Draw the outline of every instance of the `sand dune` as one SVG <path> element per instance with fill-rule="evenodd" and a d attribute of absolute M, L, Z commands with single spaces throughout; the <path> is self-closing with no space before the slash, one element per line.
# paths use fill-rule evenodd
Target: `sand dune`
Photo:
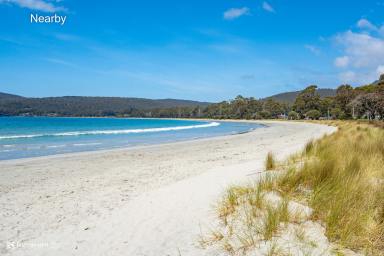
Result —
<path fill-rule="evenodd" d="M 270 126 L 244 134 L 130 149 L 103 151 L 21 160 L 0 161 L 0 202 L 1 216 L 0 229 L 1 253 L 7 255 L 181 255 L 210 255 L 210 252 L 200 249 L 197 245 L 201 227 L 208 227 L 213 217 L 212 207 L 226 186 L 253 178 L 263 171 L 263 162 L 268 151 L 273 151 L 279 158 L 283 158 L 296 151 L 301 149 L 308 140 L 334 131 L 336 128 L 315 124 L 273 121 L 264 123 Z"/>

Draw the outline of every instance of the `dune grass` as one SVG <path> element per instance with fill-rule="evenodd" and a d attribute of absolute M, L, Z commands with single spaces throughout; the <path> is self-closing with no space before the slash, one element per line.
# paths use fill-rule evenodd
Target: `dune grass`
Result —
<path fill-rule="evenodd" d="M 384 129 L 377 124 L 373 125 L 368 123 L 335 121 L 327 123 L 336 126 L 340 129 L 333 134 L 316 141 L 311 141 L 307 143 L 302 153 L 293 156 L 283 164 L 278 166 L 285 166 L 279 175 L 267 175 L 254 184 L 246 186 L 236 186 L 229 189 L 224 199 L 219 205 L 219 215 L 227 229 L 231 231 L 223 234 L 222 240 L 231 245 L 232 252 L 244 251 L 257 246 L 258 242 L 270 240 L 278 234 L 284 223 L 295 222 L 295 217 L 288 210 L 289 200 L 297 201 L 312 208 L 312 213 L 309 219 L 323 224 L 326 229 L 326 235 L 330 241 L 339 246 L 350 249 L 369 255 L 384 255 Z M 265 199 L 267 193 L 277 193 L 281 198 L 280 203 L 276 205 Z M 277 164 L 272 154 L 268 154 L 265 166 L 267 170 L 273 170 Z M 233 242 L 233 237 L 247 237 Z"/>
<path fill-rule="evenodd" d="M 262 232 L 263 230 L 263 236 L 264 240 L 271 240 L 274 234 L 276 234 L 278 230 L 280 223 L 280 210 L 271 206 L 267 206 L 266 213 L 264 216 L 263 221 L 263 227 Z"/>
<path fill-rule="evenodd" d="M 336 122 L 339 131 L 316 142 L 310 147 L 306 146 L 304 165 L 299 169 L 286 173 L 277 180 L 275 187 L 293 196 L 301 193 L 300 188 L 304 188 L 312 192 L 306 196 L 308 204 L 313 210 L 312 219 L 322 221 L 326 227 L 326 234 L 329 239 L 351 249 L 362 250 L 366 253 L 374 255 L 380 252 L 384 252 L 384 198 L 383 194 L 384 188 L 384 130 L 365 124 L 360 124 L 356 122 Z"/>
<path fill-rule="evenodd" d="M 274 156 L 272 152 L 269 152 L 267 155 L 265 163 L 265 166 L 266 170 L 271 170 L 275 169 L 276 165 L 276 161 Z"/>

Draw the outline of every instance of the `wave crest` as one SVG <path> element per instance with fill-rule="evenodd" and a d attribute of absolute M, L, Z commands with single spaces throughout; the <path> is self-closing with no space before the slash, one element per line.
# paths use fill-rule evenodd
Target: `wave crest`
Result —
<path fill-rule="evenodd" d="M 121 130 L 105 130 L 85 131 L 65 132 L 61 133 L 45 134 L 36 134 L 18 135 L 0 136 L 0 140 L 5 139 L 16 139 L 25 138 L 48 137 L 72 136 L 89 135 L 106 135 L 127 134 L 131 134 L 144 133 L 155 132 L 174 131 L 191 129 L 200 128 L 205 128 L 218 126 L 221 124 L 217 122 L 209 122 L 211 123 L 197 125 L 183 126 L 166 127 L 156 128 L 131 129 Z"/>

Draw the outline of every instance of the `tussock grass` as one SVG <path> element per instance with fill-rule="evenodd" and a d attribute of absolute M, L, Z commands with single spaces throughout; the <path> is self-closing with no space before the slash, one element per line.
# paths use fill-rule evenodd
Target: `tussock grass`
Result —
<path fill-rule="evenodd" d="M 384 188 L 383 178 L 384 174 L 384 130 L 365 124 L 358 124 L 354 122 L 338 122 L 339 131 L 316 142 L 312 142 L 305 147 L 304 154 L 306 158 L 303 166 L 297 170 L 289 171 L 279 178 L 275 187 L 286 193 L 305 197 L 310 207 L 314 210 L 312 219 L 322 221 L 326 226 L 326 234 L 329 239 L 351 249 L 361 250 L 368 254 L 376 255 L 380 252 L 384 252 L 384 220 L 383 216 L 384 198 L 383 194 Z M 305 195 L 301 187 L 312 192 Z"/>
<path fill-rule="evenodd" d="M 274 156 L 272 152 L 269 152 L 267 155 L 265 163 L 265 166 L 266 170 L 272 170 L 276 168 L 276 161 Z"/>
<path fill-rule="evenodd" d="M 289 200 L 287 198 L 283 198 L 280 205 L 279 204 L 278 212 L 280 221 L 284 223 L 288 223 L 289 222 L 291 218 L 291 214 L 288 207 L 289 203 Z"/>
<path fill-rule="evenodd" d="M 272 243 L 269 248 L 266 254 L 264 255 L 267 256 L 284 256 L 284 255 L 281 251 L 280 249 L 276 243 Z"/>
<path fill-rule="evenodd" d="M 274 234 L 276 234 L 278 230 L 280 222 L 280 218 L 278 209 L 271 207 L 273 206 L 268 206 L 266 210 L 266 213 L 263 220 L 263 236 L 264 240 L 271 240 Z"/>
<path fill-rule="evenodd" d="M 314 184 L 317 191 L 316 197 L 312 199 L 312 203 L 319 214 L 324 211 L 324 207 L 330 210 L 328 214 L 319 216 L 326 219 L 329 234 L 331 238 L 339 239 L 351 247 L 367 247 L 384 251 L 384 235 L 380 238 L 370 231 L 378 229 L 384 232 L 383 226 L 384 218 L 380 213 L 384 206 L 383 194 L 384 188 L 383 178 L 384 174 L 384 130 L 365 126 L 362 132 L 357 133 L 353 136 L 349 136 L 348 131 L 353 130 L 353 127 L 346 127 L 344 133 L 336 144 L 332 143 L 329 139 L 322 143 L 329 144 L 329 151 L 338 151 L 343 153 L 333 160 L 335 163 L 330 178 L 319 184 Z M 338 204 L 331 206 L 329 202 L 324 205 L 320 205 L 331 196 L 327 195 L 322 187 L 327 188 L 334 192 L 333 198 L 337 200 Z M 322 158 L 326 157 L 325 152 L 319 152 Z M 334 230 L 340 227 L 340 231 Z M 332 220 L 337 217 L 336 221 Z"/>
<path fill-rule="evenodd" d="M 260 241 L 271 240 L 276 236 L 285 223 L 294 223 L 298 222 L 297 214 L 289 212 L 289 200 L 293 200 L 309 206 L 313 211 L 310 217 L 311 221 L 320 221 L 326 228 L 326 235 L 330 241 L 340 246 L 361 252 L 367 255 L 384 255 L 384 130 L 381 124 L 370 124 L 366 122 L 354 122 L 332 121 L 327 124 L 337 125 L 339 129 L 336 133 L 307 143 L 302 153 L 293 156 L 287 160 L 286 165 L 282 165 L 285 170 L 278 175 L 269 172 L 254 185 L 231 187 L 220 204 L 219 213 L 228 232 L 224 233 L 224 239 L 231 247 L 232 253 L 243 251 L 256 246 Z M 277 164 L 273 154 L 269 153 L 266 159 L 266 170 L 274 170 Z M 282 199 L 278 205 L 272 203 L 265 199 L 265 195 L 272 192 L 277 193 Z M 233 243 L 233 237 L 239 238 Z"/>
<path fill-rule="evenodd" d="M 307 142 L 306 147 L 305 145 L 304 153 L 307 155 L 311 153 L 314 147 L 314 142 L 313 140 L 309 140 L 311 141 Z"/>

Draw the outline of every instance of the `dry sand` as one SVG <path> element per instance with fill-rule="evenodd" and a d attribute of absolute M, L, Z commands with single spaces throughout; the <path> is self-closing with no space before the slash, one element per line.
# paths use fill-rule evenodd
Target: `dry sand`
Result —
<path fill-rule="evenodd" d="M 137 148 L 72 154 L 22 160 L 0 161 L 0 254 L 11 255 L 146 255 L 152 256 L 171 255 L 212 255 L 210 251 L 199 249 L 198 244 L 200 229 L 209 226 L 214 217 L 213 206 L 228 185 L 255 178 L 263 169 L 263 163 L 268 151 L 272 151 L 281 159 L 301 149 L 308 140 L 333 132 L 336 128 L 323 125 L 295 122 L 263 122 L 270 127 L 258 129 L 250 133 Z"/>

